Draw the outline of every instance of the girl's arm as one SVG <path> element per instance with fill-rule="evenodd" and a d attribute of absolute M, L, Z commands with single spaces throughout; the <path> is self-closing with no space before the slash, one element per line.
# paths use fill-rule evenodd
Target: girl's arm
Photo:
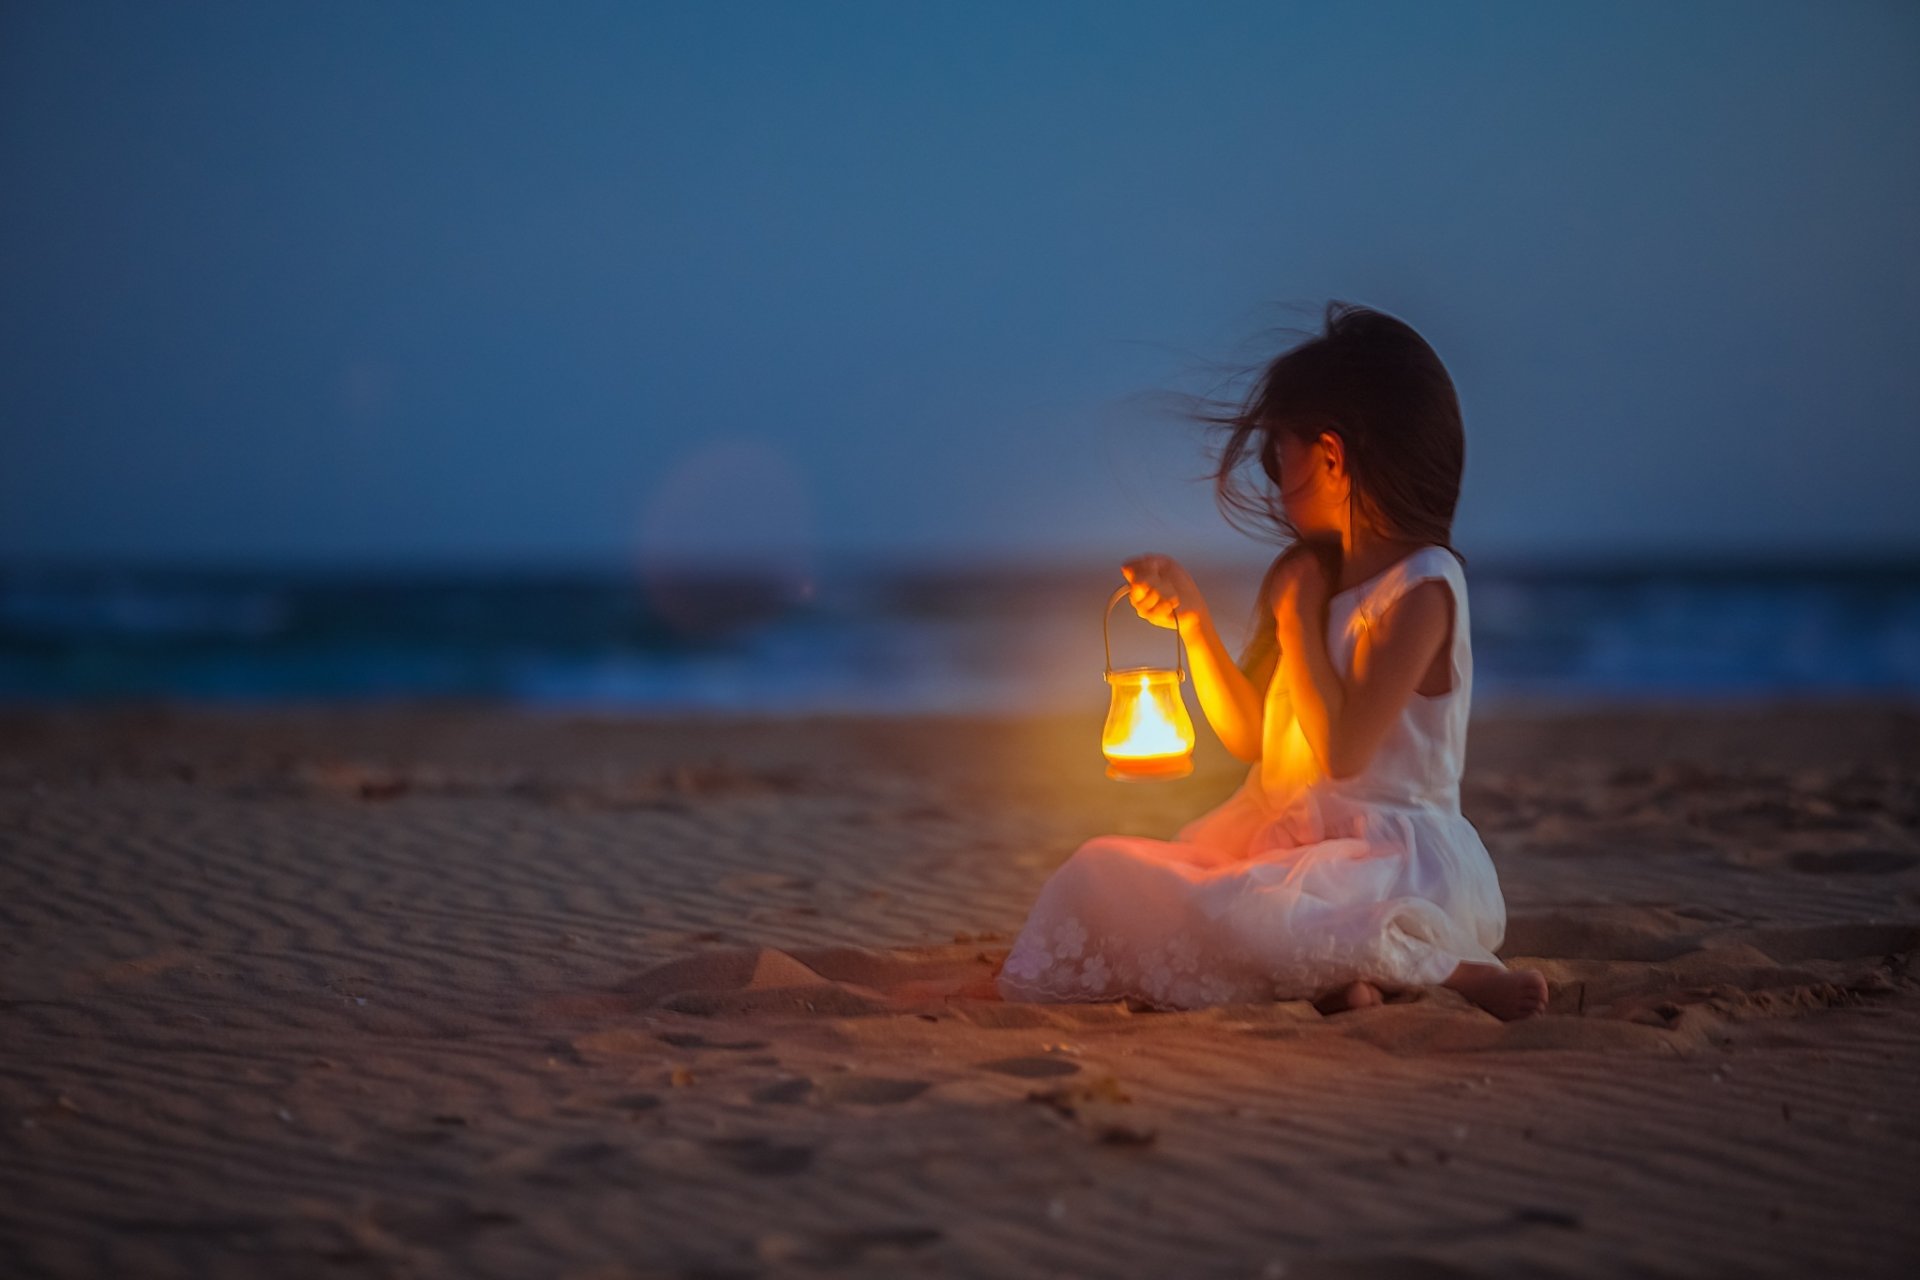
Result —
<path fill-rule="evenodd" d="M 1253 623 L 1254 631 L 1241 657 L 1241 668 L 1256 694 L 1262 698 L 1262 711 L 1260 759 L 1277 762 L 1285 759 L 1285 742 L 1295 719 L 1286 681 L 1276 677 L 1280 653 L 1275 611 L 1280 579 L 1287 555 L 1303 553 L 1297 548 L 1276 557 L 1264 575 L 1257 593 Z"/>
<path fill-rule="evenodd" d="M 1183 609 L 1178 612 L 1178 625 L 1193 672 L 1196 691 L 1207 720 L 1226 749 L 1242 761 L 1256 761 L 1262 753 L 1263 693 L 1232 659 L 1208 612 Z"/>
<path fill-rule="evenodd" d="M 1440 650 L 1450 624 L 1453 598 L 1444 583 L 1432 581 L 1417 584 L 1398 599 L 1358 638 L 1350 680 L 1343 682 L 1334 669 L 1325 641 L 1327 594 L 1324 570 L 1309 556 L 1284 576 L 1276 607 L 1281 672 L 1305 740 L 1327 774 L 1338 780 L 1362 771 Z"/>
<path fill-rule="evenodd" d="M 1284 743 L 1295 719 L 1295 714 L 1286 680 L 1275 675 L 1281 658 L 1277 638 L 1248 672 L 1256 689 L 1264 690 L 1261 757 L 1277 762 L 1284 760 Z M 1274 609 L 1269 601 L 1263 611 L 1263 619 L 1269 631 L 1274 629 Z"/>
<path fill-rule="evenodd" d="M 1178 562 L 1164 555 L 1147 555 L 1130 560 L 1121 568 L 1132 586 L 1129 597 L 1140 616 L 1160 626 L 1177 628 L 1186 647 L 1200 704 L 1210 726 L 1227 751 L 1248 762 L 1259 758 L 1262 742 L 1263 690 L 1255 686 L 1233 660 L 1217 630 L 1206 603 L 1190 576 Z"/>

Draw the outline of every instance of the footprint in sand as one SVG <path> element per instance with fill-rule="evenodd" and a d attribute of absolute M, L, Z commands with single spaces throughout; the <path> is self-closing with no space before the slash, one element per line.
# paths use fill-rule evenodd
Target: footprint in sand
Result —
<path fill-rule="evenodd" d="M 907 1079 L 853 1076 L 837 1076 L 818 1083 L 805 1077 L 780 1080 L 760 1087 L 750 1094 L 753 1101 L 764 1104 L 796 1104 L 815 1096 L 823 1102 L 868 1106 L 896 1105 L 914 1099 L 931 1087 L 931 1082 Z"/>
<path fill-rule="evenodd" d="M 1795 871 L 1808 874 L 1822 874 L 1882 875 L 1902 872 L 1920 864 L 1920 856 L 1892 850 L 1872 849 L 1856 849 L 1831 852 L 1804 850 L 1789 855 L 1788 864 Z"/>
<path fill-rule="evenodd" d="M 725 1162 L 739 1171 L 760 1176 L 784 1176 L 800 1173 L 810 1167 L 816 1152 L 811 1147 L 777 1142 L 762 1136 L 712 1140 L 707 1145 Z"/>
<path fill-rule="evenodd" d="M 813 1081 L 804 1077 L 777 1081 L 753 1090 L 750 1096 L 754 1102 L 764 1104 L 795 1104 L 803 1101 L 815 1090 Z"/>
<path fill-rule="evenodd" d="M 768 1048 L 768 1042 L 763 1040 L 724 1041 L 711 1039 L 696 1033 L 664 1032 L 656 1037 L 663 1042 L 681 1048 L 741 1051 L 753 1051 Z"/>
<path fill-rule="evenodd" d="M 1021 1078 L 1035 1079 L 1071 1075 L 1080 1071 L 1080 1065 L 1064 1058 L 1036 1055 L 1005 1058 L 976 1064 L 980 1069 Z"/>
<path fill-rule="evenodd" d="M 568 1188 L 590 1185 L 639 1186 L 643 1180 L 643 1174 L 636 1164 L 631 1149 L 602 1139 L 565 1144 L 548 1152 L 541 1163 L 522 1174 L 524 1180 L 535 1185 Z"/>
<path fill-rule="evenodd" d="M 919 1096 L 931 1087 L 930 1082 L 909 1079 L 846 1076 L 829 1078 L 820 1087 L 822 1098 L 831 1102 L 870 1106 L 889 1105 L 903 1103 Z"/>

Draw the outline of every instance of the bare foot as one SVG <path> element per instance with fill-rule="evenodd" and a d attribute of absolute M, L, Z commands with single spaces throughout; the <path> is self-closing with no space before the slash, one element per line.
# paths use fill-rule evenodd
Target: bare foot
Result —
<path fill-rule="evenodd" d="M 1548 1004 L 1548 988 L 1543 975 L 1536 970 L 1510 970 L 1492 965 L 1462 962 L 1443 984 L 1463 995 L 1473 1003 L 1504 1021 L 1518 1020 L 1543 1012 Z"/>
<path fill-rule="evenodd" d="M 1383 994 L 1377 986 L 1365 981 L 1355 981 L 1345 986 L 1332 990 L 1315 1001 L 1315 1008 L 1324 1015 L 1383 1004 Z"/>

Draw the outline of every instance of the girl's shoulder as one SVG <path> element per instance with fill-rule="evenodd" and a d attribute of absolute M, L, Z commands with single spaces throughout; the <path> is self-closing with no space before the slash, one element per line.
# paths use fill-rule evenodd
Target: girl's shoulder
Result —
<path fill-rule="evenodd" d="M 1444 581 L 1456 599 L 1464 598 L 1466 585 L 1463 569 L 1456 554 L 1448 548 L 1435 544 L 1416 549 L 1372 577 L 1340 593 L 1336 598 L 1345 597 L 1356 611 L 1376 618 L 1420 583 L 1437 580 Z"/>
<path fill-rule="evenodd" d="M 1455 552 L 1445 546 L 1430 544 L 1416 550 L 1403 559 L 1398 567 L 1401 580 L 1408 587 L 1420 582 L 1442 577 L 1457 586 L 1464 586 L 1465 577 L 1461 560 Z"/>

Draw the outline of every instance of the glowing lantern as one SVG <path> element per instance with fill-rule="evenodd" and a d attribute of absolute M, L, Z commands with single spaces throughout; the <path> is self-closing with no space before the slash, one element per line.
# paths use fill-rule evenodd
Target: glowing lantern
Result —
<path fill-rule="evenodd" d="M 1106 680 L 1111 687 L 1110 705 L 1101 740 L 1109 777 L 1129 781 L 1179 778 L 1191 773 L 1195 732 L 1182 697 L 1181 685 L 1185 678 L 1182 647 L 1176 634 L 1176 668 L 1138 667 L 1116 671 L 1112 666 L 1109 626 L 1113 606 L 1128 595 L 1129 587 L 1124 586 L 1115 591 L 1103 616 L 1103 638 L 1106 642 Z"/>

